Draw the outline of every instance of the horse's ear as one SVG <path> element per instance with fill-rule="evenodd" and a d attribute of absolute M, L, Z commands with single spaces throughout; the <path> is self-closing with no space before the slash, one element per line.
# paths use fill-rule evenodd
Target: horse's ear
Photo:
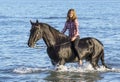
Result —
<path fill-rule="evenodd" d="M 31 26 L 33 23 L 30 19 Z"/>
<path fill-rule="evenodd" d="M 39 23 L 38 19 L 37 21 L 36 19 L 36 23 Z"/>

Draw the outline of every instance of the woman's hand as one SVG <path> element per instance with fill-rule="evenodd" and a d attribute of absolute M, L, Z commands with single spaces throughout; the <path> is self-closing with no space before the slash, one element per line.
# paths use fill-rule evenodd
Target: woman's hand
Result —
<path fill-rule="evenodd" d="M 71 41 L 73 41 L 77 38 L 75 37 L 73 37 L 72 36 Z"/>

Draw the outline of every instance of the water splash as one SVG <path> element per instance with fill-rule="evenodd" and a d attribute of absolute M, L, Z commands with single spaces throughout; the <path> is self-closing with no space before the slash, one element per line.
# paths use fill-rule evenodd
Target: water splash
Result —
<path fill-rule="evenodd" d="M 34 73 L 39 73 L 44 71 L 48 71 L 63 72 L 85 72 L 83 73 L 92 72 L 120 72 L 120 69 L 114 68 L 109 69 L 104 67 L 105 66 L 101 66 L 95 70 L 94 69 L 90 63 L 87 63 L 82 66 L 80 66 L 70 65 L 72 66 L 68 65 L 70 66 L 65 66 L 61 65 L 56 67 L 41 67 L 37 68 L 27 67 L 22 67 L 16 68 L 12 71 L 15 73 L 23 74 Z"/>
<path fill-rule="evenodd" d="M 92 64 L 87 63 L 81 66 L 77 66 L 73 65 L 69 66 L 65 66 L 61 65 L 55 68 L 57 71 L 62 72 L 66 71 L 69 72 L 88 72 L 89 70 L 89 72 L 94 70 L 91 65 Z"/>
<path fill-rule="evenodd" d="M 120 69 L 114 68 L 109 69 L 104 67 L 105 66 L 101 66 L 95 70 L 90 63 L 87 63 L 82 66 L 65 66 L 61 65 L 61 66 L 54 68 L 59 72 L 66 72 L 64 71 L 71 72 L 86 72 L 84 73 L 89 72 L 120 72 Z"/>

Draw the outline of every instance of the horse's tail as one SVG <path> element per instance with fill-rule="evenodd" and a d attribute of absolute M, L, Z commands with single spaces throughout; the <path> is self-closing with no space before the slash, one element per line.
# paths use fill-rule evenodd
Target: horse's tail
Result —
<path fill-rule="evenodd" d="M 108 67 L 105 65 L 104 54 L 104 50 L 102 50 L 101 53 L 101 58 L 100 58 L 103 66 Z"/>
<path fill-rule="evenodd" d="M 100 49 L 99 56 L 101 60 L 102 65 L 106 68 L 108 68 L 106 64 L 105 65 L 104 54 L 104 46 L 101 41 L 97 40 L 99 39 L 94 39 L 95 43 L 95 47 L 97 48 Z M 99 48 L 98 47 L 99 44 Z M 98 53 L 98 52 L 97 51 L 97 53 Z"/>
<path fill-rule="evenodd" d="M 105 64 L 104 55 L 104 48 L 101 52 L 101 58 L 100 58 L 103 66 L 106 68 L 110 69 L 112 69 Z"/>

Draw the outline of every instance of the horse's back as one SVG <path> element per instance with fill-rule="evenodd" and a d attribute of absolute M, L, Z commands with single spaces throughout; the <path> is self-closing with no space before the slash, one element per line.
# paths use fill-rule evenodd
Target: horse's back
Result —
<path fill-rule="evenodd" d="M 85 38 L 81 38 L 79 43 L 82 44 L 86 43 L 93 44 L 90 42 L 94 42 L 92 43 L 97 44 L 103 46 L 102 42 L 99 40 L 95 38 L 91 37 L 87 37 Z"/>
<path fill-rule="evenodd" d="M 95 38 L 91 37 L 88 37 L 80 39 L 79 46 L 80 47 L 83 49 L 85 48 L 89 48 L 90 50 L 90 47 L 92 51 L 94 48 L 96 52 L 97 51 L 99 50 L 100 51 L 104 49 L 104 47 L 101 41 Z"/>
<path fill-rule="evenodd" d="M 98 39 L 91 37 L 88 37 L 80 39 L 79 44 L 79 51 L 82 59 L 87 58 L 88 55 L 91 56 L 96 53 L 100 53 L 102 50 L 103 52 L 104 47 L 103 49 L 103 45 Z M 99 54 L 95 54 L 97 55 Z M 89 58 L 90 58 L 90 57 L 89 56 Z"/>

